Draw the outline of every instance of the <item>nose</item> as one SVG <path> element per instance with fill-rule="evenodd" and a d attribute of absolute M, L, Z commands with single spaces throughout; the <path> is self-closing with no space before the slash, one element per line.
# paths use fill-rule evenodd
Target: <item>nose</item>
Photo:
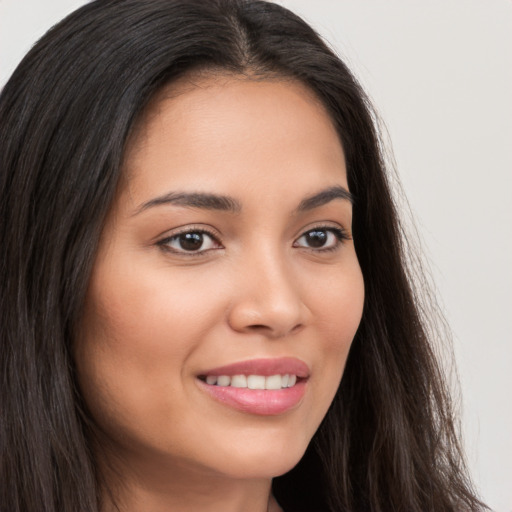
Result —
<path fill-rule="evenodd" d="M 259 333 L 269 338 L 280 338 L 299 331 L 304 327 L 307 321 L 309 311 L 303 300 L 299 285 L 291 270 L 289 264 L 276 257 L 271 256 L 259 258 L 253 258 L 239 269 L 233 293 L 233 300 L 228 310 L 228 322 L 231 328 L 238 332 L 251 333 Z"/>

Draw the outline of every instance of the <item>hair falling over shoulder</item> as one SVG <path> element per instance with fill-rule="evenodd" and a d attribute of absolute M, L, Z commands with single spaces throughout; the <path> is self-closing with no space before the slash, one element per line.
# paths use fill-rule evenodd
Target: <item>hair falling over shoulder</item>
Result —
<path fill-rule="evenodd" d="M 248 0 L 97 0 L 84 5 L 48 32 L 22 61 L 0 95 L 0 243 L 4 251 L 0 266 L 0 512 L 98 512 L 103 479 L 91 452 L 91 423 L 77 385 L 73 357 L 73 344 L 99 236 L 118 184 L 124 149 L 134 123 L 156 91 L 192 70 L 212 70 L 298 80 L 311 89 L 326 108 L 337 130 L 346 155 L 349 186 L 354 198 L 353 236 L 365 284 L 364 313 L 335 399 L 303 458 L 292 471 L 273 480 L 273 492 L 286 511 L 445 512 L 484 510 L 467 475 L 446 379 L 434 353 L 436 319 L 427 318 L 421 298 L 414 291 L 405 240 L 391 192 L 374 115 L 368 99 L 346 66 L 303 20 L 277 4 Z"/>

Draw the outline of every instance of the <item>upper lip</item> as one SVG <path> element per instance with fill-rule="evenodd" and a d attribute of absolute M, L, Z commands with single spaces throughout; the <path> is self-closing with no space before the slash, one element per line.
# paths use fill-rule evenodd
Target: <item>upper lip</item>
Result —
<path fill-rule="evenodd" d="M 237 375 L 255 375 L 268 376 L 280 374 L 293 374 L 300 378 L 305 378 L 309 377 L 310 371 L 308 365 L 301 360 L 294 357 L 283 357 L 279 358 L 264 358 L 241 361 L 206 370 L 199 375 L 205 377 L 211 375 L 219 376 L 222 375 L 230 376 Z"/>

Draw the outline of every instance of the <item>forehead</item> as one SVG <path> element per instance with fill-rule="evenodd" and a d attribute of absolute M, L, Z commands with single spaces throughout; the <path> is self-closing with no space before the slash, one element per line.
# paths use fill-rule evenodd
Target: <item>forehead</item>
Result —
<path fill-rule="evenodd" d="M 230 110 L 230 106 L 241 106 L 244 102 L 246 106 L 256 99 L 261 107 L 267 103 L 276 103 L 287 97 L 288 102 L 283 103 L 284 108 L 289 101 L 294 101 L 296 106 L 304 106 L 309 105 L 311 111 L 331 119 L 323 104 L 313 90 L 301 82 L 293 78 L 278 75 L 236 74 L 205 70 L 188 74 L 161 88 L 152 98 L 137 121 L 130 140 L 130 146 L 136 145 L 154 120 L 162 116 L 163 111 L 173 107 L 174 115 L 185 114 L 192 114 L 196 111 L 207 109 L 212 111 L 215 106 L 218 113 L 224 109 Z M 256 113 L 263 113 L 260 109 L 256 109 Z M 276 116 L 280 111 L 275 111 Z"/>
<path fill-rule="evenodd" d="M 247 188 L 265 181 L 270 189 L 285 180 L 310 177 L 311 187 L 316 187 L 315 179 L 322 176 L 346 185 L 345 164 L 343 150 L 334 126 L 324 107 L 311 90 L 298 81 L 283 79 L 255 79 L 236 76 L 214 76 L 186 77 L 161 90 L 153 99 L 141 118 L 128 144 L 124 165 L 124 172 L 132 193 L 143 196 L 157 193 L 159 188 L 184 188 L 205 189 L 218 188 L 222 183 L 230 189 L 243 184 Z"/>

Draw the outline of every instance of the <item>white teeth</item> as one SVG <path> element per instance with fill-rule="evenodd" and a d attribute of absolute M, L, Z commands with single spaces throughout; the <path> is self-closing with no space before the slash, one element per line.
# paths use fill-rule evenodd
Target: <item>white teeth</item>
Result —
<path fill-rule="evenodd" d="M 270 390 L 278 390 L 284 388 L 293 387 L 296 383 L 297 379 L 296 375 L 288 375 L 290 374 L 280 375 L 276 374 L 271 376 L 251 375 L 248 376 L 239 374 L 231 377 L 223 375 L 219 376 L 209 375 L 206 378 L 206 383 L 210 385 L 225 386 L 223 387 L 229 386 L 237 388 L 247 388 L 255 390 L 261 390 L 265 389 Z"/>
<path fill-rule="evenodd" d="M 231 379 L 231 385 L 232 387 L 243 388 L 247 388 L 247 379 L 245 375 L 234 375 Z"/>
<path fill-rule="evenodd" d="M 270 376 L 266 377 L 265 382 L 265 388 L 268 389 L 281 389 L 282 385 L 282 380 L 281 375 L 272 375 L 274 376 Z"/>
<path fill-rule="evenodd" d="M 247 377 L 247 387 L 250 389 L 265 389 L 265 376 L 251 375 Z"/>
<path fill-rule="evenodd" d="M 217 385 L 220 386 L 229 386 L 231 382 L 231 378 L 228 376 L 218 376 L 217 379 Z"/>

